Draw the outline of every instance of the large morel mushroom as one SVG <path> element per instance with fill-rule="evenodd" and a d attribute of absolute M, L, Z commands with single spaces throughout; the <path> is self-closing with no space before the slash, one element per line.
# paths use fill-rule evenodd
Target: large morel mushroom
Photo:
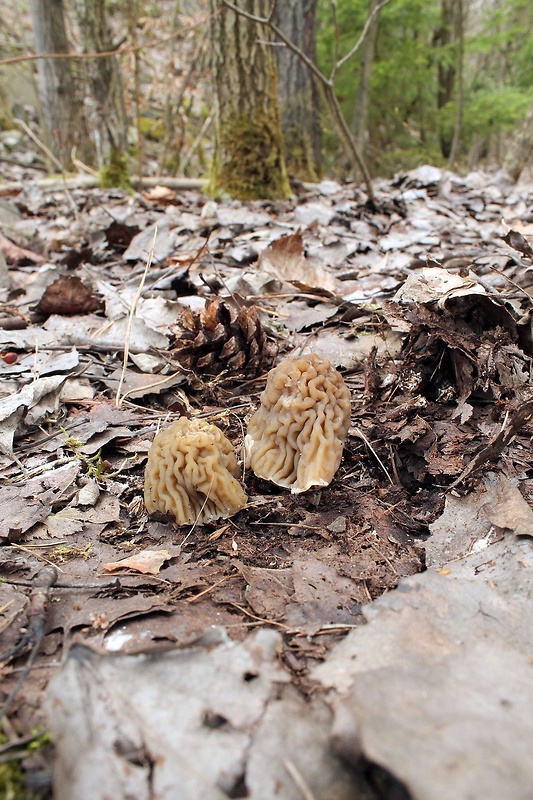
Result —
<path fill-rule="evenodd" d="M 313 354 L 286 359 L 268 373 L 266 387 L 261 396 L 261 405 L 250 420 L 245 441 L 248 463 L 256 475 L 297 493 L 304 492 L 313 487 L 327 486 L 333 478 L 340 464 L 344 442 L 350 423 L 350 392 L 339 372 L 327 360 Z"/>
<path fill-rule="evenodd" d="M 233 446 L 218 427 L 199 419 L 190 420 L 182 417 L 157 434 L 148 452 L 148 460 L 145 472 L 145 504 L 149 513 L 157 512 L 172 513 L 179 525 L 196 523 L 200 524 L 234 515 L 246 505 L 247 497 L 238 481 L 239 470 Z"/>

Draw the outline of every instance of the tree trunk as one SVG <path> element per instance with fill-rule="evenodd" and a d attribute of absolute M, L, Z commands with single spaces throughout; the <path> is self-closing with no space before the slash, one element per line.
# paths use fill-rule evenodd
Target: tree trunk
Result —
<path fill-rule="evenodd" d="M 462 21 L 462 8 L 458 11 L 458 4 L 456 0 L 442 0 L 441 9 L 441 25 L 435 36 L 435 43 L 444 48 L 449 48 L 458 40 Z M 452 57 L 447 60 L 439 59 L 438 70 L 437 106 L 439 110 L 452 101 L 453 97 L 456 78 L 457 59 Z M 445 158 L 449 158 L 452 146 L 452 134 L 450 128 L 440 130 L 440 145 L 442 154 Z"/>
<path fill-rule="evenodd" d="M 462 129 L 464 112 L 464 28 L 465 24 L 464 17 L 463 0 L 456 0 L 457 6 L 457 32 L 458 46 L 456 66 L 456 104 L 457 108 L 456 115 L 453 138 L 450 149 L 448 161 L 448 167 L 452 167 L 458 155 Z"/>
<path fill-rule="evenodd" d="M 72 148 L 78 143 L 83 130 L 81 102 L 77 102 L 74 86 L 71 60 L 66 58 L 39 59 L 37 63 L 40 94 L 47 142 L 55 156 L 66 168 L 70 165 Z M 30 8 L 36 53 L 68 53 L 68 44 L 64 19 L 63 0 L 30 0 Z"/>
<path fill-rule="evenodd" d="M 127 141 L 127 130 L 121 78 L 116 55 L 85 60 L 92 101 L 90 122 L 96 149 L 98 166 L 105 174 L 103 182 L 112 185 L 122 185 L 127 179 L 126 161 Z M 84 52 L 105 52 L 113 49 L 105 16 L 105 0 L 76 0 L 76 10 Z"/>
<path fill-rule="evenodd" d="M 370 90 L 370 82 L 379 22 L 379 12 L 376 12 L 363 42 L 359 72 L 359 79 L 354 106 L 352 122 L 352 129 L 356 143 L 364 158 L 364 154 L 367 133 Z M 369 15 L 374 12 L 380 0 L 370 0 L 368 10 Z"/>
<path fill-rule="evenodd" d="M 518 128 L 515 134 L 504 161 L 504 167 L 506 168 L 513 180 L 517 181 L 522 171 L 533 153 L 533 107 L 531 107 L 522 123 Z"/>
<path fill-rule="evenodd" d="M 271 40 L 270 30 L 236 13 L 217 0 L 210 0 L 212 65 L 217 117 L 215 151 L 212 169 L 211 191 L 224 191 L 241 200 L 282 198 L 288 196 L 289 190 L 283 156 L 279 106 L 277 96 L 277 73 L 272 47 L 265 43 Z M 254 15 L 268 15 L 269 5 L 268 0 L 236 0 L 235 5 Z"/>
<path fill-rule="evenodd" d="M 278 86 L 278 97 L 280 105 L 285 164 L 290 177 L 305 181 L 315 181 L 320 173 L 321 155 L 321 135 L 318 90 L 308 69 L 294 53 L 284 46 L 274 48 L 277 58 L 278 74 L 283 77 Z M 315 21 L 317 0 L 286 0 L 276 6 L 275 22 L 282 31 L 310 58 L 315 62 Z"/>

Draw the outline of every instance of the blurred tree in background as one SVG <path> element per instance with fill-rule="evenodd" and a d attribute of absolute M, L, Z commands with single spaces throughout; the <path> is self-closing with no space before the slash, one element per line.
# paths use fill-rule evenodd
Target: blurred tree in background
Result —
<path fill-rule="evenodd" d="M 96 169 L 102 177 L 113 163 L 147 175 L 178 175 L 211 178 L 214 191 L 222 189 L 242 198 L 256 196 L 249 186 L 257 179 L 262 197 L 286 196 L 285 159 L 290 177 L 311 181 L 324 173 L 340 178 L 354 176 L 354 165 L 340 145 L 338 119 L 335 125 L 305 64 L 265 27 L 241 18 L 238 24 L 220 0 L 24 0 L 4 0 L 0 26 L 0 157 L 7 161 L 6 143 L 25 138 L 14 119 L 19 116 L 43 145 L 34 157 L 35 168 L 51 170 L 47 145 L 63 168 Z M 533 3 L 529 0 L 387 0 L 284 0 L 279 0 L 274 21 L 301 52 L 327 76 L 338 62 L 333 87 L 345 120 L 374 175 L 385 175 L 426 162 L 462 169 L 506 166 L 516 179 L 533 150 Z M 266 0 L 236 0 L 245 10 L 267 18 L 272 5 Z M 344 60 L 359 39 L 371 11 L 374 15 L 359 48 Z M 53 53 L 59 58 L 24 60 L 33 54 Z M 255 118 L 252 131 L 245 132 L 244 119 Z M 111 181 L 122 181 L 111 169 Z M 242 136 L 233 135 L 240 125 Z"/>
<path fill-rule="evenodd" d="M 216 103 L 215 151 L 211 179 L 212 189 L 216 192 L 222 190 L 241 200 L 282 198 L 288 196 L 289 189 L 283 156 L 280 113 L 278 99 L 278 82 L 276 64 L 269 30 L 226 6 L 219 0 L 210 0 L 211 20 L 211 62 Z M 268 14 L 269 0 L 236 0 L 235 5 L 252 15 L 262 17 Z"/>
<path fill-rule="evenodd" d="M 77 91 L 72 61 L 67 58 L 43 59 L 37 62 L 38 81 L 42 116 L 43 138 L 60 163 L 66 168 L 71 162 L 72 149 L 80 145 L 85 131 L 82 108 L 83 96 Z M 67 55 L 70 51 L 65 24 L 63 0 L 31 0 L 30 9 L 36 53 L 51 53 Z"/>
<path fill-rule="evenodd" d="M 463 102 L 461 147 L 456 156 L 456 166 L 474 167 L 480 163 L 501 165 L 513 131 L 525 117 L 533 101 L 533 4 L 529 0 L 392 0 L 381 12 L 375 36 L 371 69 L 367 128 L 364 134 L 367 144 L 367 154 L 374 174 L 390 174 L 399 168 L 410 168 L 424 162 L 443 164 L 449 155 L 458 117 L 458 103 Z M 333 61 L 336 38 L 341 54 L 350 48 L 355 32 L 360 31 L 369 10 L 369 0 L 340 0 L 337 4 L 337 24 L 332 17 L 330 2 L 320 2 L 317 47 L 319 64 L 327 71 Z M 338 75 L 337 90 L 346 118 L 352 119 L 354 99 L 364 75 L 364 47 L 358 57 L 346 63 Z M 327 149 L 330 164 L 338 160 L 338 150 L 333 145 L 330 131 L 325 120 Z"/>
<path fill-rule="evenodd" d="M 110 56 L 85 59 L 80 63 L 84 69 L 86 92 L 86 114 L 90 122 L 91 137 L 94 143 L 98 168 L 104 172 L 103 182 L 118 185 L 127 182 L 127 128 L 121 75 L 117 56 Z M 110 52 L 115 49 L 107 20 L 105 0 L 75 0 L 75 8 L 80 34 L 83 54 Z"/>
<path fill-rule="evenodd" d="M 322 145 L 320 111 L 318 90 L 310 72 L 300 59 L 284 45 L 275 48 L 279 76 L 278 89 L 286 168 L 290 177 L 305 181 L 316 180 L 321 171 Z M 315 60 L 315 32 L 317 0 L 287 0 L 276 3 L 275 22 L 284 33 L 311 59 Z"/>

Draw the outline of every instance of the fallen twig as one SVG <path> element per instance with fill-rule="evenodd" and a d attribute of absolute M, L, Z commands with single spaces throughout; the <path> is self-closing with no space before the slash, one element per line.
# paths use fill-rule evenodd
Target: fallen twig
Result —
<path fill-rule="evenodd" d="M 305 800 L 315 800 L 315 796 L 307 785 L 303 777 L 292 761 L 288 759 L 284 759 L 283 763 L 287 771 L 298 788 L 301 792 Z"/>
<path fill-rule="evenodd" d="M 123 362 L 119 383 L 117 388 L 115 404 L 117 408 L 121 408 L 122 400 L 121 392 L 125 377 L 129 355 L 129 349 L 133 320 L 136 313 L 138 303 L 141 297 L 145 281 L 153 260 L 158 231 L 158 227 L 156 223 L 154 230 L 153 240 L 144 270 L 136 293 L 132 303 L 130 311 L 128 315 L 126 332 L 124 345 Z"/>
<path fill-rule="evenodd" d="M 0 183 L 0 195 L 19 192 L 31 186 L 44 190 L 55 191 L 67 189 L 84 189 L 97 188 L 99 184 L 99 178 L 92 175 L 81 174 L 74 177 L 49 177 L 31 181 L 17 181 Z M 202 190 L 207 184 L 207 180 L 201 179 L 168 177 L 162 176 L 158 177 L 148 176 L 131 176 L 131 183 L 134 188 L 149 188 L 157 186 L 163 186 L 167 188 L 179 190 Z"/>
<path fill-rule="evenodd" d="M 108 583 L 71 583 L 57 582 L 53 585 L 53 589 L 93 590 L 91 589 L 103 590 L 127 588 L 135 588 L 121 584 L 120 578 L 116 578 Z M 4 579 L 3 583 L 16 586 L 31 587 L 35 585 L 35 581 L 30 581 L 14 579 Z M 0 661 L 5 659 L 5 655 L 0 657 Z"/>
<path fill-rule="evenodd" d="M 511 422 L 507 427 L 503 427 L 493 441 L 479 452 L 456 480 L 447 488 L 447 493 L 455 488 L 484 464 L 489 461 L 494 461 L 499 457 L 504 448 L 523 425 L 527 423 L 533 416 L 533 400 L 525 403 L 514 416 Z"/>

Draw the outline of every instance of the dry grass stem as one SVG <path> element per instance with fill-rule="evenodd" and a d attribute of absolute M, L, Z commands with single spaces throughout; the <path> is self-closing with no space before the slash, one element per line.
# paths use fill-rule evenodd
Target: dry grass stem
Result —
<path fill-rule="evenodd" d="M 138 303 L 141 297 L 145 281 L 153 260 L 158 231 L 158 227 L 156 223 L 154 230 L 153 240 L 146 264 L 135 296 L 129 313 L 124 344 L 124 352 L 122 369 L 117 391 L 115 404 L 117 408 L 121 408 L 122 403 L 121 390 L 124 382 L 127 366 L 129 354 L 129 347 L 133 322 Z"/>

